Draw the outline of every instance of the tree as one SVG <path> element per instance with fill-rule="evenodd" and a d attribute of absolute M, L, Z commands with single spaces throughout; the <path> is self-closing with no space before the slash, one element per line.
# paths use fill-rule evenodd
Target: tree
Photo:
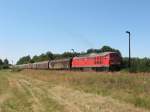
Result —
<path fill-rule="evenodd" d="M 3 68 L 4 69 L 8 69 L 9 67 L 9 63 L 8 59 L 5 59 L 3 63 L 2 69 Z"/>
<path fill-rule="evenodd" d="M 37 61 L 44 61 L 49 60 L 48 56 L 46 54 L 42 54 L 39 56 L 39 60 Z"/>
<path fill-rule="evenodd" d="M 0 66 L 4 65 L 3 64 L 3 62 L 0 58 Z"/>
<path fill-rule="evenodd" d="M 54 57 L 53 53 L 49 51 L 49 52 L 46 53 L 47 56 L 49 60 L 53 60 L 54 58 Z"/>
<path fill-rule="evenodd" d="M 102 51 L 99 49 L 94 49 L 92 48 L 87 50 L 87 54 L 92 53 L 100 53 Z"/>
<path fill-rule="evenodd" d="M 92 48 L 87 50 L 87 54 L 91 53 L 95 53 L 108 52 L 116 52 L 121 55 L 121 52 L 117 49 L 112 48 L 109 46 L 103 46 L 102 48 L 98 49 L 94 49 Z"/>
<path fill-rule="evenodd" d="M 116 49 L 114 49 L 108 46 L 104 46 L 100 49 L 89 49 L 85 52 L 73 52 L 75 53 L 71 52 L 65 52 L 61 54 L 53 54 L 53 53 L 49 51 L 45 53 L 42 53 L 42 54 L 38 56 L 38 55 L 33 56 L 32 60 L 30 56 L 25 56 L 19 59 L 20 60 L 16 63 L 19 64 L 24 64 L 37 62 L 51 60 L 57 59 L 68 58 L 76 56 L 80 56 L 85 55 L 91 53 L 98 53 L 110 51 L 118 52 L 120 55 L 120 51 Z"/>
<path fill-rule="evenodd" d="M 75 53 L 69 52 L 65 52 L 62 54 L 62 58 L 66 58 L 73 57 L 73 54 Z"/>
<path fill-rule="evenodd" d="M 8 59 L 5 59 L 4 61 L 4 65 L 9 65 L 9 63 Z"/>
<path fill-rule="evenodd" d="M 0 69 L 4 68 L 3 67 L 3 62 L 0 58 Z"/>
<path fill-rule="evenodd" d="M 104 46 L 100 49 L 102 53 L 103 52 L 117 52 L 121 57 L 121 52 L 117 49 L 112 48 L 109 46 Z"/>
<path fill-rule="evenodd" d="M 36 54 L 34 57 L 33 55 L 32 61 L 34 62 L 38 62 L 39 58 Z"/>
<path fill-rule="evenodd" d="M 109 46 L 103 46 L 100 50 L 103 52 L 107 52 L 114 51 L 114 49 Z"/>
<path fill-rule="evenodd" d="M 28 54 L 28 56 L 25 56 L 19 59 L 20 60 L 16 63 L 19 65 L 20 64 L 26 64 L 31 62 L 31 58 Z"/>
<path fill-rule="evenodd" d="M 49 60 L 53 60 L 55 57 L 53 53 L 49 51 L 47 52 L 42 54 L 38 56 L 37 55 L 33 56 L 31 63 L 32 62 L 37 62 Z"/>

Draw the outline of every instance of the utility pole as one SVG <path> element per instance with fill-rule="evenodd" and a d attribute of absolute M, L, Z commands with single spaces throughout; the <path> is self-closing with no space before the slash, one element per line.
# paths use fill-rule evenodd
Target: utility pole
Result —
<path fill-rule="evenodd" d="M 130 31 L 126 31 L 126 32 L 129 36 L 129 66 L 128 64 L 130 70 L 131 67 L 131 43 L 130 38 L 131 40 L 131 35 Z"/>

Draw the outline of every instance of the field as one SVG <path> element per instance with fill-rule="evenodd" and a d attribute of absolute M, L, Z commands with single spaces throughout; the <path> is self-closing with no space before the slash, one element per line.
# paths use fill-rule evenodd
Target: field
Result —
<path fill-rule="evenodd" d="M 150 73 L 131 74 L 118 72 L 116 73 L 109 73 L 81 72 L 59 71 L 34 70 L 25 70 L 18 72 L 13 72 L 8 70 L 6 71 L 0 71 L 0 112 L 150 112 Z"/>

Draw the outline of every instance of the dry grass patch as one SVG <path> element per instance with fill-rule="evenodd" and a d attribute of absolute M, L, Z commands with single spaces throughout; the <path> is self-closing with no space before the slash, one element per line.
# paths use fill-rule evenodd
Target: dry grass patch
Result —
<path fill-rule="evenodd" d="M 110 96 L 115 99 L 119 100 L 122 102 L 130 103 L 135 105 L 136 107 L 140 107 L 148 109 L 150 109 L 150 95 L 149 97 L 150 91 L 150 74 L 148 73 L 132 74 L 118 73 L 120 72 L 114 73 L 108 73 L 102 72 L 104 73 L 86 72 L 80 72 L 60 71 L 44 71 L 40 70 L 36 71 L 35 70 L 31 70 L 27 75 L 30 77 L 31 77 L 42 80 L 48 82 L 52 84 L 57 84 L 67 86 L 89 93 L 98 94 L 96 95 Z M 25 76 L 28 71 L 23 71 L 24 72 L 22 72 Z"/>
<path fill-rule="evenodd" d="M 115 73 L 111 73 L 81 72 L 59 71 L 37 70 L 25 70 L 18 72 L 0 71 L 0 96 L 6 97 L 2 95 L 8 95 L 0 104 L 0 111 L 5 112 L 146 112 L 150 110 L 150 78 L 149 74 L 135 74 Z"/>

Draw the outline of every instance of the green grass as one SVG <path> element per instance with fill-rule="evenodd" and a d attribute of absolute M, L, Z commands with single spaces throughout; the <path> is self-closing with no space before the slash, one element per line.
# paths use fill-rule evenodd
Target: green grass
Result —
<path fill-rule="evenodd" d="M 115 99 L 119 100 L 122 102 L 130 103 L 135 105 L 136 107 L 140 107 L 145 108 L 150 110 L 150 74 L 147 73 L 147 74 L 142 73 L 138 74 L 120 73 L 108 73 L 82 72 L 70 72 L 44 71 L 32 71 L 35 73 L 32 73 L 31 77 L 37 78 L 42 80 L 47 81 L 50 83 L 57 84 L 65 85 L 66 86 L 70 86 L 81 91 L 88 92 L 86 93 L 91 93 L 106 96 L 110 96 Z"/>
<path fill-rule="evenodd" d="M 0 71 L 0 111 L 3 112 L 63 112 L 63 106 L 62 106 L 55 101 L 49 97 L 48 97 L 46 93 L 44 92 L 41 93 L 37 91 L 32 88 L 33 87 L 24 83 L 24 84 L 20 81 L 19 83 L 19 80 L 23 80 L 24 79 L 18 78 L 19 74 L 15 72 L 5 71 Z"/>
<path fill-rule="evenodd" d="M 98 94 L 105 96 L 110 96 L 121 101 L 124 101 L 128 103 L 131 103 L 138 107 L 143 107 L 149 109 L 150 109 L 150 95 L 149 97 L 150 91 L 150 76 L 146 75 L 134 74 L 127 74 L 129 75 L 121 74 L 115 75 L 115 72 L 114 74 L 108 75 L 107 74 L 95 76 L 89 76 L 89 74 L 88 73 L 86 77 L 82 77 L 82 76 L 78 79 L 72 81 L 71 84 L 76 88 L 80 90 L 82 90 L 86 92 Z"/>
<path fill-rule="evenodd" d="M 150 110 L 150 74 L 148 73 L 144 74 L 144 73 L 133 74 L 125 73 L 106 73 L 84 72 L 78 72 L 60 71 L 32 70 L 30 71 L 26 70 L 22 70 L 24 71 L 16 72 L 4 71 L 0 71 L 0 96 L 6 94 L 10 94 L 10 97 L 4 101 L 2 105 L 0 104 L 2 107 L 2 112 L 32 112 L 32 110 L 34 110 L 33 106 L 39 107 L 41 106 L 42 108 L 46 110 L 41 110 L 41 112 L 63 112 L 64 110 L 64 106 L 53 100 L 49 95 L 47 91 L 47 90 L 55 85 L 59 85 L 72 88 L 76 90 L 82 91 L 88 93 L 111 97 L 120 101 L 120 102 L 124 102 L 135 105 L 136 107 L 143 108 Z M 45 82 L 43 83 L 35 83 L 36 79 Z M 26 82 L 23 82 L 24 79 L 32 84 L 26 84 Z M 12 84 L 10 84 L 10 80 L 12 80 Z M 18 82 L 19 84 L 21 86 L 18 86 Z"/>
<path fill-rule="evenodd" d="M 4 72 L 0 71 L 0 94 L 3 94 L 8 91 L 9 84 L 8 83 L 7 77 L 5 76 L 4 71 L 2 71 Z"/>

